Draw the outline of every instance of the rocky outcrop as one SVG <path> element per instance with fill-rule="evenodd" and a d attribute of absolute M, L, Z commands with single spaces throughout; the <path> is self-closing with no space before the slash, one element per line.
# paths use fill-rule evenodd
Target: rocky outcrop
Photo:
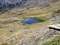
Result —
<path fill-rule="evenodd" d="M 41 6 L 39 7 L 44 6 L 50 6 L 52 2 L 53 3 L 58 1 L 60 0 L 0 0 L 0 10 L 4 9 L 2 10 L 9 9 L 20 6 L 20 7 L 24 7 L 28 8 L 32 7 L 36 7 Z"/>
<path fill-rule="evenodd" d="M 0 10 L 4 9 L 2 10 L 6 9 L 10 9 L 24 4 L 27 0 L 0 0 Z"/>

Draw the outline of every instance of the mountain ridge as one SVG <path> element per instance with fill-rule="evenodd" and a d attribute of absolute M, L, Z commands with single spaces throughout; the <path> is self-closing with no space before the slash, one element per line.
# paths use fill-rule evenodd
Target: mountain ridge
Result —
<path fill-rule="evenodd" d="M 0 0 L 0 10 L 10 9 L 16 7 L 23 7 L 21 8 L 26 7 L 24 8 L 36 7 L 48 6 L 53 5 L 51 4 L 60 0 Z"/>

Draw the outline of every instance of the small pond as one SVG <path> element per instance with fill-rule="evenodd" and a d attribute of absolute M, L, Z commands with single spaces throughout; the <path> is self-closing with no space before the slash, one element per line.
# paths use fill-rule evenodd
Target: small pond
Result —
<path fill-rule="evenodd" d="M 28 18 L 22 21 L 23 24 L 31 24 L 36 23 L 44 21 L 43 20 L 35 18 Z"/>

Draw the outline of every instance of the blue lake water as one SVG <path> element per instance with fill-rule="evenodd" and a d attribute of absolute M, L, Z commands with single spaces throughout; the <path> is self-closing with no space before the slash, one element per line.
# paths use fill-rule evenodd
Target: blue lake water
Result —
<path fill-rule="evenodd" d="M 21 23 L 26 24 L 31 24 L 41 22 L 43 21 L 35 18 L 29 18 L 22 21 L 24 22 Z"/>

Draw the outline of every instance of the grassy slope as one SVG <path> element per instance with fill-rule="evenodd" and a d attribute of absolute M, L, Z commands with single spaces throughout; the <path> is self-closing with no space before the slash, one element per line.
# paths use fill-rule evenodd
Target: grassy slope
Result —
<path fill-rule="evenodd" d="M 60 36 L 56 36 L 53 40 L 47 42 L 43 45 L 60 45 Z"/>
<path fill-rule="evenodd" d="M 45 43 L 43 44 L 46 45 L 60 45 L 60 35 L 58 36 L 57 36 L 52 40 Z M 56 8 L 55 6 L 54 8 Z M 59 15 L 60 15 L 60 14 L 59 13 Z"/>
<path fill-rule="evenodd" d="M 54 12 L 56 10 L 60 9 L 60 4 L 57 4 L 57 5 L 50 7 L 49 7 L 42 9 L 38 8 L 40 9 L 27 10 L 17 9 L 18 8 L 14 9 L 13 9 L 3 13 L 3 14 L 0 15 L 0 19 L 7 19 L 5 20 L 2 21 L 6 21 L 7 20 L 7 23 L 6 23 L 1 24 L 0 22 L 0 42 L 5 42 L 10 38 L 15 35 L 16 37 L 20 37 L 17 35 L 20 35 L 22 37 L 21 35 L 24 35 L 22 34 L 23 30 L 27 29 L 26 30 L 28 29 L 29 31 L 28 35 L 31 36 L 31 32 L 35 29 L 39 27 L 39 29 L 41 25 L 42 26 L 43 24 L 43 26 L 47 24 L 48 22 L 47 21 L 40 23 L 33 24 L 29 25 L 23 25 L 20 23 L 23 19 L 31 17 L 35 17 L 40 19 L 41 18 L 43 20 L 49 19 L 51 16 L 53 11 Z M 12 21 L 9 22 L 8 18 L 11 19 L 11 17 L 15 17 L 19 19 L 19 21 L 12 22 Z M 27 28 L 32 27 L 29 29 Z M 12 33 L 11 31 L 12 29 Z M 22 15 L 19 15 L 20 14 Z M 34 29 L 33 30 L 33 28 L 34 28 Z M 32 34 L 33 34 L 33 33 L 32 32 Z"/>

